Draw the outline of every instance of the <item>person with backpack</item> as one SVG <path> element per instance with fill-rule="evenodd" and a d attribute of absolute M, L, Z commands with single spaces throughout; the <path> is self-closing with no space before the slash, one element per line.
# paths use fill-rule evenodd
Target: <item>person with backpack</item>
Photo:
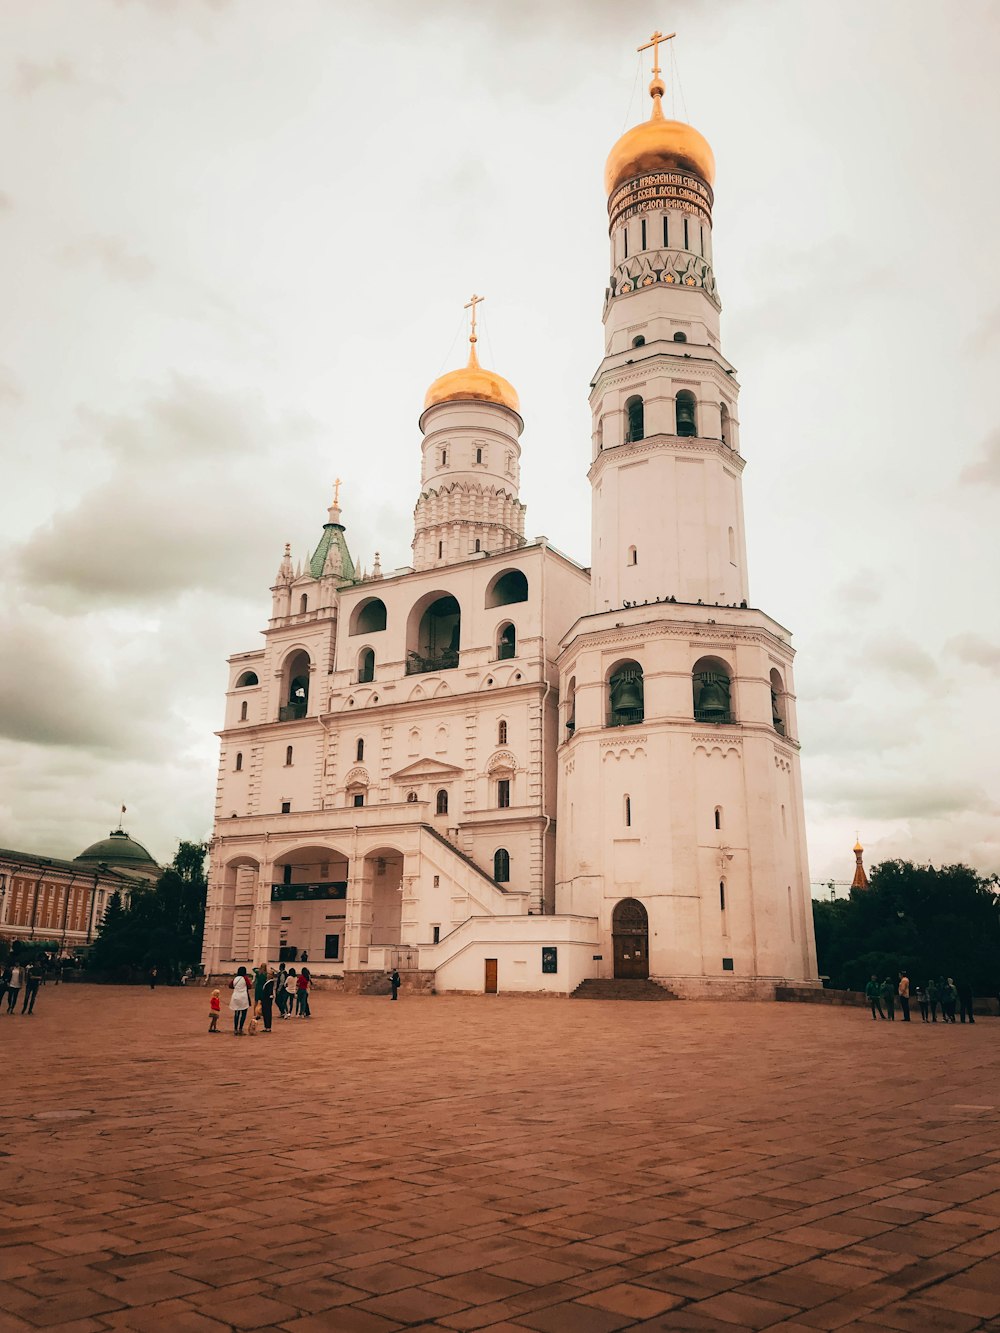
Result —
<path fill-rule="evenodd" d="M 395 1002 L 401 983 L 401 979 L 397 969 L 394 967 L 390 973 L 389 978 L 391 989 L 391 999 Z"/>

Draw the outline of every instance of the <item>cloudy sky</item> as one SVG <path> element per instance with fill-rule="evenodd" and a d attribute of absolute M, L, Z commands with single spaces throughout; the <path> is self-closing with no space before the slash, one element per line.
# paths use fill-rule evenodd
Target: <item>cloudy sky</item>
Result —
<path fill-rule="evenodd" d="M 718 159 L 715 247 L 726 353 L 739 369 L 752 599 L 793 630 L 813 879 L 849 877 L 856 830 L 873 860 L 899 855 L 1000 869 L 997 769 L 1000 288 L 995 134 L 1000 120 L 1000 3 L 966 1 L 648 0 L 424 0 L 7 0 L 0 10 L 0 547 L 0 845 L 70 856 L 113 826 L 126 803 L 128 829 L 163 860 L 181 839 L 208 836 L 227 654 L 255 646 L 284 541 L 303 556 L 316 541 L 337 475 L 354 555 L 405 565 L 419 475 L 418 414 L 428 382 L 459 359 L 463 301 L 486 292 L 483 356 L 519 388 L 525 421 L 522 486 L 529 527 L 583 563 L 589 560 L 589 381 L 602 353 L 601 306 L 608 266 L 602 163 L 617 135 L 648 112 L 635 49 L 654 27 L 676 28 L 675 112 L 705 133 Z"/>

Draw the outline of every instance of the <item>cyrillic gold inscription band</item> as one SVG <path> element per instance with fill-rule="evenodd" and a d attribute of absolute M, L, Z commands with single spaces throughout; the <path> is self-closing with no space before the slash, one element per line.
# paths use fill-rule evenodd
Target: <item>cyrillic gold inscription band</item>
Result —
<path fill-rule="evenodd" d="M 678 172 L 660 172 L 637 177 L 619 188 L 609 200 L 610 227 L 640 212 L 670 209 L 678 209 L 696 216 L 710 224 L 713 196 L 710 187 L 694 176 Z"/>

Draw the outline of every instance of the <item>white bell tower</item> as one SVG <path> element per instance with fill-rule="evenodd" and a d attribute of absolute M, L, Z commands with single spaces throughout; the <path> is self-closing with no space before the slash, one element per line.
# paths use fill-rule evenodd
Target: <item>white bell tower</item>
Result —
<path fill-rule="evenodd" d="M 602 976 L 658 978 L 685 994 L 769 994 L 780 980 L 817 984 L 789 632 L 750 604 L 742 495 L 737 382 L 722 349 L 712 251 L 715 160 L 707 141 L 692 126 L 663 117 L 658 32 L 653 37 L 652 115 L 620 138 L 605 166 L 612 268 L 604 303 L 605 355 L 592 382 L 592 613 L 567 635 L 559 661 L 561 703 L 557 903 L 560 910 L 600 916 Z"/>

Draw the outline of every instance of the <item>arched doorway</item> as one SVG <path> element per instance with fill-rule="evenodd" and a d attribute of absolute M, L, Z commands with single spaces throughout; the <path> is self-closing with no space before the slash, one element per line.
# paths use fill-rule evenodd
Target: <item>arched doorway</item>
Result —
<path fill-rule="evenodd" d="M 629 898 L 620 901 L 614 908 L 612 919 L 612 928 L 615 978 L 648 978 L 649 972 L 648 955 L 648 917 L 645 907 L 637 900 Z"/>

